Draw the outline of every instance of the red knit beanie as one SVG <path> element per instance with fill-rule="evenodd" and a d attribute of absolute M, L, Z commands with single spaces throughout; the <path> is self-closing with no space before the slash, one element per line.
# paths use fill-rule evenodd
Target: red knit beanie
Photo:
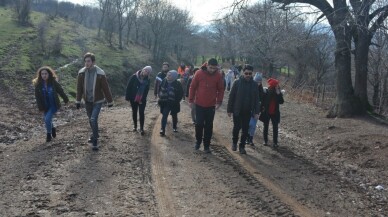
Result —
<path fill-rule="evenodd" d="M 271 87 L 274 88 L 279 84 L 279 81 L 275 79 L 271 78 L 270 77 L 267 81 L 268 84 L 271 89 Z"/>

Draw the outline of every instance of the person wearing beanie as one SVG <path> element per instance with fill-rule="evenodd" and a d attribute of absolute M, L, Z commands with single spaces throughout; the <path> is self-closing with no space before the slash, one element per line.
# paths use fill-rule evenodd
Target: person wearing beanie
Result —
<path fill-rule="evenodd" d="M 146 105 L 146 101 L 149 90 L 150 83 L 149 76 L 152 72 L 152 66 L 146 66 L 141 70 L 139 70 L 130 77 L 127 86 L 125 99 L 130 102 L 132 109 L 132 116 L 134 125 L 133 130 L 135 133 L 137 130 L 137 114 L 139 110 L 140 122 L 140 131 L 141 135 L 144 135 L 144 120 L 145 118 L 144 113 Z"/>
<path fill-rule="evenodd" d="M 259 118 L 260 109 L 259 90 L 256 83 L 252 80 L 253 67 L 247 63 L 243 69 L 243 75 L 239 79 L 234 82 L 231 90 L 229 94 L 229 98 L 227 108 L 227 112 L 229 117 L 233 117 L 233 126 L 232 151 L 237 151 L 237 143 L 239 138 L 239 134 L 240 130 L 242 131 L 239 146 L 239 152 L 242 154 L 246 154 L 245 148 L 246 140 L 248 136 L 249 123 L 252 116 L 257 119 Z"/>
<path fill-rule="evenodd" d="M 160 107 L 160 112 L 162 113 L 162 117 L 160 135 L 165 137 L 165 131 L 167 123 L 168 116 L 170 113 L 172 117 L 173 127 L 173 132 L 177 132 L 178 114 L 180 111 L 180 102 L 182 99 L 183 91 L 182 86 L 179 81 L 177 81 L 178 76 L 178 72 L 175 70 L 170 70 L 167 74 L 166 78 L 162 81 L 159 93 L 159 97 L 158 104 Z"/>
<path fill-rule="evenodd" d="M 253 140 L 256 128 L 256 126 L 258 119 L 251 117 L 249 124 L 248 136 L 247 140 L 247 144 L 249 144 L 252 146 L 254 146 L 254 144 Z M 263 92 L 262 79 L 262 74 L 258 72 L 257 71 L 253 79 L 254 81 L 257 85 L 259 92 L 259 100 L 261 107 L 262 105 Z M 261 113 L 261 108 L 260 111 Z"/>
<path fill-rule="evenodd" d="M 195 150 L 199 150 L 200 146 L 203 140 L 204 146 L 204 153 L 211 153 L 210 148 L 210 144 L 213 131 L 213 124 L 215 112 L 221 105 L 223 100 L 224 94 L 224 82 L 221 74 L 218 67 L 218 61 L 214 58 L 210 58 L 207 63 L 202 65 L 201 69 L 197 71 L 191 83 L 189 93 L 189 104 L 192 109 L 195 105 L 196 113 L 196 121 L 195 130 L 196 136 Z"/>
<path fill-rule="evenodd" d="M 158 73 L 155 79 L 154 90 L 154 95 L 155 99 L 157 99 L 160 88 L 160 85 L 162 81 L 163 81 L 166 76 L 168 71 L 169 71 L 169 64 L 168 62 L 164 62 L 162 65 L 162 67 L 161 72 Z"/>
<path fill-rule="evenodd" d="M 272 121 L 273 133 L 273 148 L 278 148 L 278 125 L 280 122 L 280 104 L 284 103 L 283 95 L 280 89 L 278 80 L 271 78 L 267 79 L 268 86 L 268 90 L 263 92 L 262 108 L 262 112 L 260 116 L 260 120 L 264 123 L 263 138 L 264 136 L 264 145 L 267 146 L 268 144 L 268 134 L 269 122 Z"/>

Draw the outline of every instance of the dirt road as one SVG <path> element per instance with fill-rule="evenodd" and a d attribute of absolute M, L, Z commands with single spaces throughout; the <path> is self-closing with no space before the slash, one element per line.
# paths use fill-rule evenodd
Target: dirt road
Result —
<path fill-rule="evenodd" d="M 101 138 L 99 151 L 94 153 L 86 142 L 89 132 L 86 117 L 83 111 L 64 112 L 58 116 L 59 134 L 55 140 L 48 144 L 44 142 L 44 135 L 41 128 L 34 129 L 32 124 L 28 125 L 34 133 L 24 134 L 13 141 L 0 143 L 0 216 L 209 216 L 387 216 L 387 191 L 376 191 L 359 185 L 356 178 L 371 175 L 357 169 L 358 175 L 346 176 L 346 170 L 326 155 L 327 162 L 313 155 L 315 151 L 304 138 L 289 129 L 302 130 L 296 126 L 298 121 L 290 122 L 296 113 L 295 108 L 302 109 L 306 107 L 293 102 L 288 102 L 291 109 L 284 112 L 284 123 L 281 127 L 280 149 L 276 151 L 258 144 L 254 147 L 247 147 L 248 154 L 243 156 L 230 150 L 232 121 L 227 117 L 224 107 L 217 111 L 215 120 L 214 139 L 211 146 L 212 154 L 206 154 L 201 151 L 194 151 L 194 127 L 191 122 L 186 102 L 182 102 L 182 111 L 179 117 L 179 133 L 172 132 L 171 122 L 167 125 L 166 137 L 159 137 L 160 117 L 158 109 L 153 103 L 149 103 L 146 110 L 146 135 L 142 136 L 136 132 L 131 132 L 131 118 L 129 105 L 119 99 L 115 108 L 103 110 L 100 117 Z M 383 137 L 386 128 L 372 124 L 375 133 Z M 385 185 L 386 180 L 380 179 L 381 174 L 376 172 L 374 177 Z M 261 136 L 259 131 L 254 140 L 261 141 Z M 384 147 L 386 140 L 381 140 L 380 147 Z M 41 124 L 36 118 L 34 124 Z M 314 115 L 314 111 L 305 108 Z M 314 133 L 308 135 L 314 137 Z"/>

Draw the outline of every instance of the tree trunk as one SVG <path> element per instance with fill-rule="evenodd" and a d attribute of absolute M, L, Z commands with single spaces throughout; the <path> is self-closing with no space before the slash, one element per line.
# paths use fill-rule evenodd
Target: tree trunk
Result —
<path fill-rule="evenodd" d="M 369 47 L 371 43 L 371 38 L 368 34 L 363 32 L 365 31 L 359 30 L 358 36 L 355 45 L 355 67 L 356 71 L 355 76 L 355 87 L 354 85 L 355 96 L 359 98 L 365 110 L 369 109 L 370 105 L 368 99 L 367 89 L 368 73 L 368 63 Z"/>
<path fill-rule="evenodd" d="M 351 40 L 351 35 L 348 26 L 343 26 L 339 20 L 338 25 L 334 26 L 333 30 L 335 35 L 336 42 L 335 61 L 336 80 L 337 96 L 334 104 L 328 113 L 327 117 L 351 117 L 351 116 L 363 114 L 365 111 L 361 105 L 361 101 L 356 97 L 354 96 L 354 92 L 352 84 L 351 75 L 351 54 L 350 50 Z"/>

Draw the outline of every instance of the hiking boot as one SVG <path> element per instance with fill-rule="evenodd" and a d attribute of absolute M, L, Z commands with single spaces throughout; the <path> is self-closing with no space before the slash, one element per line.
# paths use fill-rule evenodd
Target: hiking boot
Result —
<path fill-rule="evenodd" d="M 54 126 L 52 129 L 52 137 L 55 138 L 56 138 L 56 129 Z"/>
<path fill-rule="evenodd" d="M 98 140 L 97 139 L 93 139 L 92 144 L 92 150 L 95 151 L 99 150 L 98 145 Z"/>
<path fill-rule="evenodd" d="M 211 151 L 209 147 L 205 147 L 204 150 L 205 153 L 207 154 L 211 154 Z"/>
<path fill-rule="evenodd" d="M 160 136 L 165 136 L 165 131 L 166 130 L 162 129 L 160 131 Z"/>
<path fill-rule="evenodd" d="M 238 144 L 234 143 L 232 145 L 232 149 L 231 147 L 232 151 L 237 151 L 237 145 Z"/>
<path fill-rule="evenodd" d="M 176 127 L 175 129 L 174 127 L 173 132 L 177 133 L 178 132 Z"/>
<path fill-rule="evenodd" d="M 146 134 L 145 133 L 143 129 L 140 129 L 140 134 L 142 135 Z"/>
<path fill-rule="evenodd" d="M 200 143 L 196 143 L 195 146 L 195 150 L 199 150 L 200 148 Z"/>
<path fill-rule="evenodd" d="M 250 144 L 250 137 L 249 135 L 246 139 L 246 144 Z"/>
<path fill-rule="evenodd" d="M 52 138 L 52 137 L 51 133 L 47 133 L 46 142 L 51 142 Z"/>
<path fill-rule="evenodd" d="M 247 154 L 245 150 L 245 148 L 240 146 L 239 149 L 240 154 Z"/>

